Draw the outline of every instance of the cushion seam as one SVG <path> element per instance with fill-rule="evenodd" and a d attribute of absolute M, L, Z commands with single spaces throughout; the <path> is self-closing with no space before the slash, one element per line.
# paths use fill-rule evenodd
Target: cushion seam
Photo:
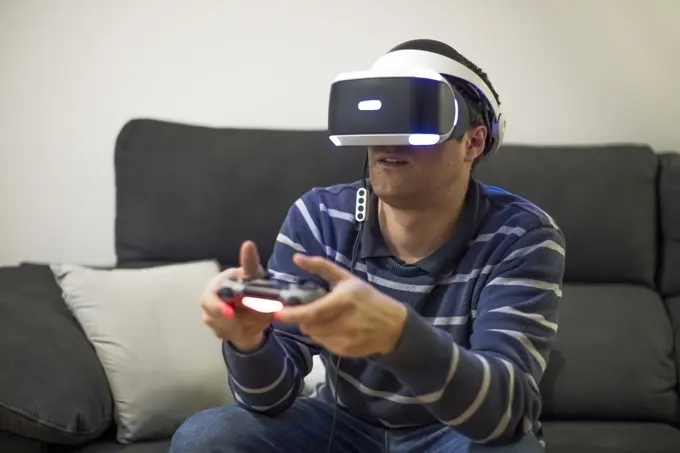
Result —
<path fill-rule="evenodd" d="M 103 423 L 98 424 L 93 428 L 89 430 L 75 430 L 62 426 L 53 423 L 42 419 L 37 415 L 6 402 L 0 400 L 0 407 L 20 416 L 25 418 L 42 426 L 60 431 L 60 432 L 72 434 L 84 434 L 86 435 L 95 433 L 104 427 L 108 427 L 113 420 L 111 416 L 107 417 Z"/>

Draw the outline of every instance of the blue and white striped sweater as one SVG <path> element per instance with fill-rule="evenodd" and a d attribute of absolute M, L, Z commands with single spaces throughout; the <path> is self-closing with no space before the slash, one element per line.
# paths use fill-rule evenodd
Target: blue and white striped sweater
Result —
<path fill-rule="evenodd" d="M 406 265 L 389 256 L 375 219 L 369 218 L 362 234 L 360 252 L 354 273 L 409 307 L 409 317 L 396 351 L 386 356 L 341 360 L 337 370 L 337 360 L 290 326 L 274 324 L 263 347 L 253 354 L 241 354 L 225 343 L 224 354 L 230 373 L 230 385 L 239 404 L 253 411 L 276 414 L 290 407 L 302 390 L 304 377 L 312 370 L 312 356 L 319 353 L 329 373 L 317 396 L 333 402 L 337 399 L 339 406 L 365 421 L 387 428 L 415 427 L 436 423 L 446 424 L 463 435 L 480 442 L 512 438 L 538 428 L 541 402 L 537 384 L 544 373 L 557 330 L 557 311 L 565 265 L 564 237 L 552 219 L 530 202 L 507 192 L 472 181 L 461 218 L 453 236 L 440 250 L 416 265 Z M 268 268 L 276 278 L 288 280 L 302 277 L 326 284 L 303 272 L 291 262 L 295 252 L 324 256 L 349 269 L 357 230 L 353 214 L 359 182 L 309 190 L 291 207 L 281 229 Z M 338 389 L 332 388 L 338 372 Z"/>

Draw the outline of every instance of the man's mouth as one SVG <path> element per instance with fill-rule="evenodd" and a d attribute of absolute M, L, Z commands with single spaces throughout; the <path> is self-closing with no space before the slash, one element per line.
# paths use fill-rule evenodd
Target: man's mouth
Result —
<path fill-rule="evenodd" d="M 398 158 L 399 157 L 383 157 L 378 159 L 378 163 L 385 165 L 395 166 L 407 164 L 408 162 L 407 160 Z"/>

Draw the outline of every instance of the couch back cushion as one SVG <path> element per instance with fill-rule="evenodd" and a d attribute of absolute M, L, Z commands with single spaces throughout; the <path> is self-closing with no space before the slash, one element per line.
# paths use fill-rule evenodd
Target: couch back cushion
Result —
<path fill-rule="evenodd" d="M 476 173 L 478 179 L 514 192 L 532 201 L 549 213 L 565 233 L 567 262 L 557 341 L 540 387 L 544 398 L 544 419 L 642 420 L 680 423 L 680 403 L 677 392 L 678 376 L 674 355 L 673 326 L 661 297 L 656 291 L 659 235 L 658 214 L 658 194 L 659 158 L 650 148 L 642 146 L 609 146 L 584 147 L 568 146 L 535 147 L 531 146 L 506 146 L 492 159 L 481 164 Z"/>
<path fill-rule="evenodd" d="M 657 261 L 657 180 L 658 158 L 650 147 L 633 145 L 571 146 L 519 146 L 509 145 L 504 147 L 488 161 L 481 163 L 475 172 L 476 177 L 483 182 L 498 186 L 522 196 L 535 203 L 553 217 L 565 234 L 567 255 L 565 281 L 585 283 L 632 283 L 655 287 Z"/>
<path fill-rule="evenodd" d="M 324 186 L 361 179 L 365 153 L 359 149 L 335 149 L 324 131 L 289 131 L 246 129 L 212 128 L 145 119 L 137 119 L 125 124 L 117 140 L 115 153 L 116 187 L 116 252 L 119 264 L 125 266 L 132 262 L 179 262 L 216 259 L 225 266 L 237 263 L 240 244 L 247 239 L 255 240 L 263 261 L 269 258 L 279 229 L 289 207 L 301 194 L 315 186 Z"/>
<path fill-rule="evenodd" d="M 675 353 L 676 363 L 680 364 L 680 154 L 674 153 L 661 154 L 661 164 L 659 182 L 659 197 L 662 243 L 659 282 L 660 291 L 666 298 L 666 305 L 674 328 Z M 680 366 L 678 372 L 678 379 L 680 383 Z"/>
<path fill-rule="evenodd" d="M 660 165 L 659 187 L 662 251 L 659 283 L 661 292 L 666 296 L 680 295 L 680 154 L 672 153 L 661 154 Z"/>

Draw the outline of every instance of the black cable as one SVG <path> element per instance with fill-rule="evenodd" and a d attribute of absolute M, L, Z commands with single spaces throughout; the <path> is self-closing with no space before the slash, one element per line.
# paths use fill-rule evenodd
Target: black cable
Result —
<path fill-rule="evenodd" d="M 333 414 L 331 428 L 327 450 L 327 453 L 331 453 L 331 449 L 333 440 L 336 422 L 339 396 L 338 382 L 341 357 L 338 355 L 335 367 L 336 374 L 333 382 L 334 395 Z M 350 266 L 350 272 L 354 272 L 355 265 L 358 258 L 362 232 L 363 231 L 364 221 L 360 221 L 357 225 L 357 234 L 354 241 Z M 370 184 L 367 183 L 368 163 L 368 153 L 365 160 L 362 177 L 362 187 L 368 191 L 367 200 L 367 206 L 370 204 Z M 331 354 L 330 366 L 334 366 L 332 361 L 333 355 Z"/>

